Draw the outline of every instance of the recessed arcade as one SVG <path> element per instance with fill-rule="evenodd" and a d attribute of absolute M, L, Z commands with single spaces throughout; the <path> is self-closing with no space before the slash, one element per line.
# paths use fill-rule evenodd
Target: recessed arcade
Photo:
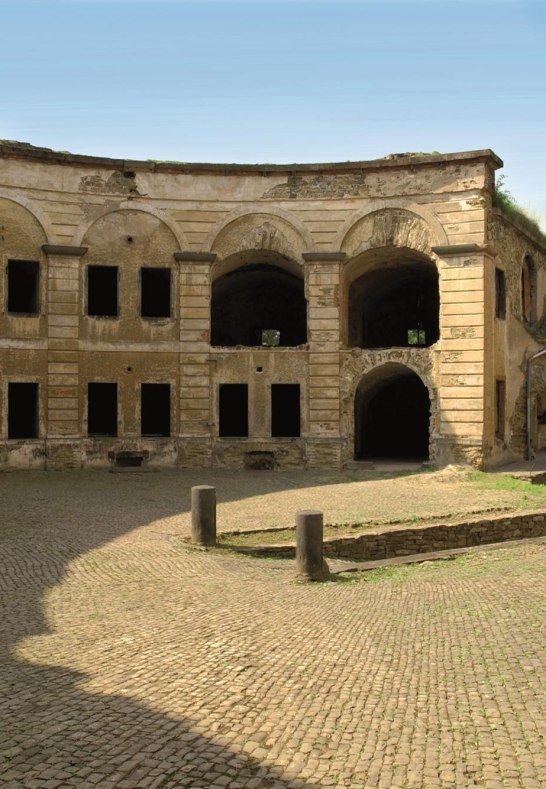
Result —
<path fill-rule="evenodd" d="M 428 347 L 439 339 L 439 297 L 438 272 L 433 262 L 421 252 L 393 247 L 384 247 L 366 252 L 349 263 L 346 274 L 347 292 L 347 343 L 349 347 L 374 348 L 403 347 Z"/>
<path fill-rule="evenodd" d="M 292 347 L 304 344 L 307 339 L 307 312 L 302 268 L 275 252 L 266 250 L 240 253 L 223 262 L 212 284 L 211 309 L 211 345 L 230 347 L 236 346 Z"/>

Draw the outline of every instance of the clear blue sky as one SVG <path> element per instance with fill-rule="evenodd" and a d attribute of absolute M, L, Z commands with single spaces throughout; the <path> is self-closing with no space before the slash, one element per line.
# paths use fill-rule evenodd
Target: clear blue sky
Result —
<path fill-rule="evenodd" d="M 129 158 L 195 161 L 293 162 L 371 159 L 393 152 L 438 150 L 444 152 L 491 147 L 504 159 L 508 187 L 522 204 L 535 212 L 546 225 L 546 0 L 239 0 L 0 0 L 0 136 L 71 152 Z"/>

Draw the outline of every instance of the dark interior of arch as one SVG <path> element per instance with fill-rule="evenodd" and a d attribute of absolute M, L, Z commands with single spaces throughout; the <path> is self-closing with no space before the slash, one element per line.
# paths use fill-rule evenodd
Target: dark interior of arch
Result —
<path fill-rule="evenodd" d="M 241 267 L 218 278 L 212 285 L 211 318 L 211 344 L 218 346 L 260 346 L 264 344 L 263 332 L 268 330 L 279 331 L 275 344 L 282 346 L 299 346 L 307 341 L 307 319 L 303 280 L 279 267 L 265 264 L 255 264 Z"/>
<path fill-rule="evenodd" d="M 409 372 L 388 376 L 379 382 L 366 387 L 364 381 L 357 391 L 355 401 L 355 455 L 357 459 L 381 458 L 421 460 L 428 459 L 429 447 L 430 400 L 427 388 L 415 373 Z"/>
<path fill-rule="evenodd" d="M 349 295 L 349 346 L 354 347 L 371 348 L 429 346 L 439 339 L 439 292 L 437 271 L 434 265 L 419 261 L 411 261 L 403 263 L 378 267 L 366 273 L 352 283 Z"/>

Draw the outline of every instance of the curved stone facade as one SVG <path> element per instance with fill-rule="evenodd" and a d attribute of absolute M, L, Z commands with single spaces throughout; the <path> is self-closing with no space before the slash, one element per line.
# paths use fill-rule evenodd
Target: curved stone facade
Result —
<path fill-rule="evenodd" d="M 537 272 L 536 299 L 544 301 L 544 248 L 490 208 L 493 171 L 502 163 L 490 150 L 429 156 L 395 156 L 379 161 L 316 165 L 208 165 L 123 161 L 57 153 L 17 143 L 0 143 L 0 305 L 0 468 L 48 468 L 129 465 L 335 467 L 366 457 L 366 436 L 354 437 L 361 416 L 354 410 L 389 396 L 395 409 L 413 407 L 404 402 L 405 381 L 416 375 L 424 383 L 430 404 L 425 425 L 431 463 L 468 460 L 480 467 L 521 451 L 521 367 L 525 354 L 539 345 L 521 319 L 516 258 L 532 247 Z M 223 283 L 231 298 L 229 311 L 215 320 L 240 321 L 243 341 L 226 346 L 211 345 L 211 292 L 215 286 L 221 311 Z M 506 268 L 509 321 L 499 328 L 494 305 L 495 267 Z M 438 340 L 420 319 L 431 276 L 438 294 Z M 503 439 L 495 438 L 495 385 L 500 375 L 517 379 L 506 388 Z M 348 334 L 349 318 L 359 327 L 373 294 L 379 329 L 371 340 L 365 328 Z M 357 387 L 362 394 L 368 373 L 375 385 L 355 407 Z M 304 321 L 300 338 L 286 342 L 293 324 Z M 401 419 L 397 455 L 405 456 L 404 423 Z M 245 291 L 237 318 L 237 287 Z M 349 298 L 355 281 L 360 289 L 357 301 Z"/>

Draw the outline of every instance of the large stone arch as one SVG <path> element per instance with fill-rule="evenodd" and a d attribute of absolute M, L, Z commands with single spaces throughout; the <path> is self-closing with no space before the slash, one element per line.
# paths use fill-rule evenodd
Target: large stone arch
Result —
<path fill-rule="evenodd" d="M 269 331 L 278 332 L 279 344 L 293 346 L 306 342 L 306 311 L 305 288 L 302 255 L 306 247 L 300 231 L 284 218 L 273 213 L 242 213 L 225 223 L 212 244 L 212 250 L 218 257 L 212 268 L 211 324 L 212 342 L 216 345 L 260 345 L 264 330 L 269 336 Z"/>
<path fill-rule="evenodd" d="M 383 246 L 407 247 L 431 256 L 432 246 L 448 245 L 448 239 L 443 226 L 430 210 L 416 204 L 392 203 L 375 202 L 368 206 L 365 212 L 359 211 L 352 214 L 340 230 L 335 243 L 336 249 L 342 249 L 350 259 L 366 250 Z"/>
<path fill-rule="evenodd" d="M 310 248 L 311 242 L 308 232 L 292 217 L 287 218 L 283 212 L 246 212 L 235 215 L 231 214 L 222 224 L 213 230 L 214 235 L 209 236 L 210 248 L 218 257 L 218 262 L 215 267 L 214 276 L 225 274 L 230 268 L 238 267 L 237 256 L 241 256 L 245 263 L 250 259 L 249 253 L 260 253 L 261 258 L 266 262 L 269 257 L 276 258 L 278 263 L 283 260 L 301 268 L 302 254 Z M 230 264 L 223 263 L 230 258 Z M 255 256 L 253 262 L 257 262 Z"/>
<path fill-rule="evenodd" d="M 427 351 L 418 351 L 407 349 L 368 351 L 365 355 L 355 350 L 345 356 L 340 375 L 341 393 L 342 434 L 348 437 L 345 449 L 345 460 L 353 459 L 354 452 L 354 439 L 356 430 L 355 419 L 355 400 L 358 387 L 364 379 L 373 382 L 373 376 L 381 377 L 391 369 L 403 368 L 419 377 L 427 390 L 430 402 L 429 441 L 429 459 L 433 463 L 437 456 L 437 443 L 440 433 L 440 415 L 438 391 L 435 379 L 434 361 Z"/>
<path fill-rule="evenodd" d="M 437 341 L 439 333 L 439 282 L 438 261 L 432 249 L 442 237 L 423 217 L 405 208 L 389 206 L 366 213 L 349 226 L 341 242 L 341 248 L 348 258 L 342 270 L 341 294 L 342 338 L 349 347 L 392 347 L 409 345 L 410 330 L 417 330 L 417 336 L 426 338 L 417 345 L 430 345 Z M 374 321 L 388 328 L 389 324 L 380 315 L 389 311 L 391 300 L 397 305 L 395 311 L 399 325 L 392 327 L 392 338 L 387 330 L 384 337 L 372 337 Z M 420 315 L 421 310 L 414 307 L 417 303 L 428 306 L 427 315 Z M 366 329 L 360 326 L 361 320 L 371 325 Z"/>
<path fill-rule="evenodd" d="M 27 201 L 21 201 L 0 194 L 0 225 L 2 229 L 0 236 L 0 253 L 9 257 L 36 259 L 41 255 L 41 245 L 48 243 L 48 236 L 44 226 L 44 219 L 40 220 Z"/>

